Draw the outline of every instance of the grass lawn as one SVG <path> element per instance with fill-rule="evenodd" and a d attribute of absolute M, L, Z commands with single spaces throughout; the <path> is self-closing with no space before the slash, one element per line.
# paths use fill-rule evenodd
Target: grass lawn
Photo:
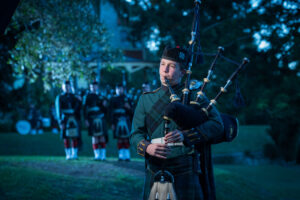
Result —
<path fill-rule="evenodd" d="M 91 145 L 91 139 L 84 130 L 83 137 L 84 144 L 82 149 L 79 153 L 79 160 L 75 161 L 66 161 L 64 156 L 63 143 L 59 136 L 48 132 L 42 135 L 27 135 L 23 136 L 15 133 L 0 133 L 0 199 L 77 199 L 130 200 L 141 199 L 144 173 L 144 160 L 136 154 L 133 146 L 131 152 L 133 158 L 131 162 L 117 162 L 117 154 L 116 142 L 111 136 L 107 148 L 108 160 L 105 162 L 96 162 L 92 160 L 93 156 Z M 218 200 L 258 200 L 262 199 L 283 200 L 296 200 L 300 199 L 300 166 L 260 165 L 256 166 L 238 165 L 214 165 L 217 193 Z M 251 151 L 255 152 L 262 151 L 263 145 L 271 141 L 266 132 L 266 126 L 242 126 L 238 138 L 231 143 L 218 144 L 213 147 L 213 152 L 216 154 Z"/>
<path fill-rule="evenodd" d="M 215 165 L 216 188 L 217 192 L 217 199 L 226 200 L 238 199 L 247 200 L 271 199 L 276 200 L 300 200 L 300 166 L 288 166 L 266 165 L 258 166 L 236 165 Z"/>
<path fill-rule="evenodd" d="M 130 200 L 141 199 L 142 188 L 143 186 L 144 164 L 143 160 L 134 158 L 132 162 L 124 162 L 120 163 L 112 158 L 105 162 L 97 162 L 93 161 L 88 157 L 83 157 L 77 161 L 65 161 L 64 157 L 30 156 L 0 156 L 0 199 L 95 199 L 106 200 L 111 199 Z M 273 165 L 255 166 L 231 165 L 215 165 L 215 171 L 217 194 L 218 200 L 261 200 L 265 199 L 280 200 L 298 200 L 300 197 L 300 181 L 299 177 L 300 171 L 300 167 L 296 166 L 289 167 L 285 167 Z"/>
<path fill-rule="evenodd" d="M 78 161 L 72 161 L 68 162 L 62 157 L 25 157 L 14 156 L 10 157 L 0 157 L 0 185 L 1 199 L 99 199 L 103 200 L 112 199 L 118 199 L 122 200 L 133 199 L 139 199 L 141 192 L 141 187 L 143 183 L 142 176 L 142 172 L 132 169 L 126 169 L 135 162 L 129 163 L 124 163 L 117 166 L 117 161 L 110 161 L 103 163 L 92 161 L 88 158 L 82 158 Z M 142 167 L 143 163 L 141 161 L 139 167 Z M 126 164 L 129 166 L 121 166 Z"/>
<path fill-rule="evenodd" d="M 214 154 L 224 153 L 245 152 L 262 152 L 263 150 L 264 145 L 268 143 L 273 143 L 272 139 L 271 138 L 268 134 L 267 132 L 268 126 L 255 125 L 247 126 L 244 125 L 239 127 L 239 133 L 237 137 L 231 142 L 225 142 L 220 144 L 214 145 L 213 144 L 212 150 Z"/>

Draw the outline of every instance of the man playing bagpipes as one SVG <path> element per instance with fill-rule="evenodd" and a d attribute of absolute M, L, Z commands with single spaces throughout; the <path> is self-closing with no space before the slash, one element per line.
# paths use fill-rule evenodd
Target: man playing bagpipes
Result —
<path fill-rule="evenodd" d="M 94 159 L 97 160 L 102 160 L 100 161 L 106 160 L 106 144 L 108 140 L 107 130 L 106 125 L 104 118 L 104 116 L 106 112 L 106 108 L 107 104 L 106 100 L 101 97 L 98 93 L 98 82 L 95 81 L 90 84 L 90 92 L 89 92 L 84 96 L 83 103 L 83 112 L 86 126 L 88 127 L 88 135 L 92 137 L 92 142 L 94 153 Z"/>
<path fill-rule="evenodd" d="M 80 139 L 80 116 L 81 102 L 79 98 L 74 95 L 70 80 L 66 80 L 62 86 L 63 93 L 57 96 L 55 103 L 57 119 L 58 120 L 61 132 L 61 137 L 63 138 L 64 142 L 65 151 L 67 160 L 74 159 L 78 159 L 78 143 Z"/>
<path fill-rule="evenodd" d="M 132 114 L 133 112 L 131 103 L 124 93 L 124 86 L 120 84 L 119 83 L 116 87 L 116 94 L 115 96 L 111 98 L 110 103 L 111 119 L 112 123 L 112 128 L 114 136 L 118 141 L 117 142 L 118 147 L 119 151 L 119 161 L 130 161 L 130 145 L 129 140 L 131 124 Z"/>
<path fill-rule="evenodd" d="M 209 112 L 202 111 L 201 108 L 207 106 L 208 102 L 207 98 L 202 98 L 199 102 L 200 105 L 198 111 L 192 118 L 197 118 L 201 119 L 201 124 L 186 130 L 180 129 L 172 120 L 168 128 L 169 132 L 164 133 L 165 125 L 163 118 L 166 108 L 170 102 L 170 88 L 166 87 L 168 82 L 172 90 L 178 97 L 182 97 L 182 90 L 185 86 L 180 82 L 185 73 L 183 66 L 187 58 L 187 52 L 181 48 L 166 48 L 163 53 L 160 64 L 159 73 L 160 75 L 161 87 L 152 92 L 144 93 L 140 98 L 134 114 L 132 126 L 132 133 L 130 138 L 131 144 L 135 146 L 138 154 L 145 157 L 146 161 L 146 171 L 143 200 L 154 199 L 161 199 L 161 194 L 157 192 L 153 194 L 151 190 L 155 190 L 153 184 L 156 180 L 157 173 L 162 169 L 168 173 L 173 181 L 173 188 L 166 198 L 173 199 L 182 199 L 186 200 L 193 199 L 204 199 L 204 190 L 214 191 L 214 187 L 210 149 L 205 147 L 222 137 L 224 127 L 219 113 L 214 106 Z M 191 100 L 196 96 L 196 91 L 191 91 Z M 174 112 L 171 105 L 168 112 Z M 207 179 L 205 183 L 200 180 Z"/>

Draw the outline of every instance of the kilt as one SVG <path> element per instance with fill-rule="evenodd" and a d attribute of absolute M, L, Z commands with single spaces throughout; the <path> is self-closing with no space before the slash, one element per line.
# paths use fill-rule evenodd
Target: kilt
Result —
<path fill-rule="evenodd" d="M 131 126 L 129 118 L 126 116 L 120 116 L 118 119 L 118 121 L 116 121 L 115 125 L 114 138 L 120 139 L 125 138 L 129 138 L 130 136 L 130 130 Z"/>
<path fill-rule="evenodd" d="M 88 134 L 89 136 L 93 136 L 93 125 L 92 127 L 93 121 L 97 116 L 92 116 L 94 115 L 88 117 L 88 121 L 90 125 L 88 128 Z M 104 118 L 100 119 L 102 120 L 102 126 L 103 132 L 103 136 L 107 137 L 107 129 L 106 124 Z"/>
<path fill-rule="evenodd" d="M 174 187 L 176 194 L 178 200 L 204 200 L 202 189 L 199 180 L 199 175 L 195 167 L 195 158 L 191 155 L 187 155 L 179 157 L 165 160 L 151 157 L 147 160 L 147 164 L 145 178 L 143 197 L 144 200 L 148 200 L 151 189 L 154 182 L 154 174 L 158 171 L 162 169 L 162 168 L 168 171 L 173 175 L 174 179 Z"/>
<path fill-rule="evenodd" d="M 77 126 L 76 128 L 77 134 L 77 136 L 75 137 L 68 137 L 66 134 L 66 130 L 67 132 L 66 128 L 67 122 L 69 116 L 65 116 L 63 120 L 63 125 L 64 123 L 65 127 L 64 129 L 61 129 L 61 138 L 64 139 L 70 139 L 77 138 L 81 138 L 81 127 L 80 120 L 79 120 L 75 117 L 76 122 Z"/>

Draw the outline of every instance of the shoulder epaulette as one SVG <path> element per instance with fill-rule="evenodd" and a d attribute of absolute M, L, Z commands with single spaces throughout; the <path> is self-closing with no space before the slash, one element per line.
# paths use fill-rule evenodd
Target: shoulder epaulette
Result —
<path fill-rule="evenodd" d="M 158 90 L 159 92 L 159 90 L 161 87 L 158 88 L 152 91 L 148 92 L 144 92 L 143 94 L 147 94 L 156 93 Z"/>

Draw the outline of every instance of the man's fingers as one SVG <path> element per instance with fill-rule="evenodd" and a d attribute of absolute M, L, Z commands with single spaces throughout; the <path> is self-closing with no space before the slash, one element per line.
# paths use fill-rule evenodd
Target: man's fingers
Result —
<path fill-rule="evenodd" d="M 161 148 L 159 149 L 166 148 L 170 148 L 165 144 L 157 144 L 156 148 Z"/>
<path fill-rule="evenodd" d="M 167 154 L 171 151 L 168 149 L 156 149 L 155 153 L 160 153 Z"/>
<path fill-rule="evenodd" d="M 167 157 L 168 154 L 166 153 L 155 153 L 155 155 L 164 156 L 162 157 Z"/>
<path fill-rule="evenodd" d="M 168 136 L 172 135 L 178 131 L 175 130 L 173 131 L 171 131 L 166 134 L 166 136 Z"/>
<path fill-rule="evenodd" d="M 167 138 L 165 138 L 165 141 L 172 140 L 181 136 L 178 134 L 176 134 Z"/>
<path fill-rule="evenodd" d="M 170 152 L 170 148 L 158 148 L 154 151 L 157 152 L 169 153 Z"/>
<path fill-rule="evenodd" d="M 172 131 L 166 134 L 165 137 L 166 138 L 171 137 L 176 133 L 176 129 L 175 131 Z"/>
<path fill-rule="evenodd" d="M 179 137 L 175 137 L 177 138 L 173 138 L 171 139 L 166 141 L 166 143 L 174 143 L 179 142 L 181 138 Z"/>
<path fill-rule="evenodd" d="M 165 137 L 166 138 L 167 138 L 173 133 L 171 132 L 170 132 L 166 134 Z"/>
<path fill-rule="evenodd" d="M 181 134 L 175 134 L 177 135 L 173 137 L 168 139 L 169 140 L 165 140 L 165 142 L 166 144 L 171 143 L 182 142 L 183 141 L 182 138 Z"/>
<path fill-rule="evenodd" d="M 165 137 L 165 141 L 176 140 L 174 139 L 180 138 L 180 134 L 178 133 L 177 133 L 173 134 L 173 135 L 166 138 Z"/>
<path fill-rule="evenodd" d="M 154 156 L 162 159 L 166 159 L 167 157 L 166 156 L 162 156 L 158 154 L 155 154 Z"/>
<path fill-rule="evenodd" d="M 181 135 L 180 134 L 176 129 L 175 131 L 169 132 L 170 133 L 166 134 L 165 139 L 167 139 L 171 137 L 173 137 L 177 135 Z"/>
<path fill-rule="evenodd" d="M 155 151 L 155 155 L 158 155 L 166 157 L 170 152 L 167 151 L 157 150 Z"/>
<path fill-rule="evenodd" d="M 161 150 L 168 150 L 169 148 L 167 145 L 163 147 L 156 147 L 156 149 Z"/>

